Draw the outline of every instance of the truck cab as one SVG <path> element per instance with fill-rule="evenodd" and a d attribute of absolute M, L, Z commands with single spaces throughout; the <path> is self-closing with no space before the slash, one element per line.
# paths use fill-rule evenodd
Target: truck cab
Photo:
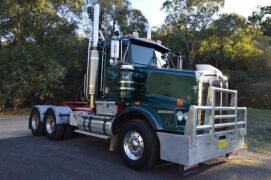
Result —
<path fill-rule="evenodd" d="M 121 157 L 129 167 L 137 169 L 150 167 L 156 163 L 159 158 L 165 160 L 187 166 L 193 165 L 210 159 L 237 151 L 244 147 L 244 137 L 246 133 L 246 120 L 247 112 L 245 107 L 238 107 L 237 99 L 238 94 L 236 90 L 230 90 L 228 86 L 228 79 L 221 71 L 210 65 L 196 65 L 196 70 L 182 70 L 180 59 L 159 42 L 130 35 L 122 37 L 117 35 L 110 39 L 99 39 L 97 34 L 98 30 L 94 28 L 93 43 L 89 48 L 89 55 L 84 92 L 88 102 L 68 103 L 61 106 L 43 105 L 34 106 L 29 119 L 29 127 L 34 135 L 45 135 L 52 140 L 57 140 L 70 137 L 73 132 L 111 140 L 110 150 L 119 149 Z M 97 18 L 93 26 L 98 28 L 97 24 Z M 95 5 L 96 11 L 96 19 L 98 9 Z"/>

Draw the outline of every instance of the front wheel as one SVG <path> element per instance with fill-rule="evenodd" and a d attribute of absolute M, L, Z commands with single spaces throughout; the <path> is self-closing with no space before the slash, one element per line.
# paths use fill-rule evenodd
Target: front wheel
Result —
<path fill-rule="evenodd" d="M 120 153 L 122 158 L 128 167 L 135 169 L 148 168 L 152 166 L 156 163 L 159 158 L 159 145 L 157 136 L 153 129 L 145 122 L 141 120 L 130 120 L 121 128 L 119 136 L 119 141 Z"/>

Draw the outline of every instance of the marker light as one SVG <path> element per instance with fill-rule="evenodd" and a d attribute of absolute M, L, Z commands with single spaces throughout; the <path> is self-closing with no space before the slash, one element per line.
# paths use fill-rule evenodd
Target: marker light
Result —
<path fill-rule="evenodd" d="M 177 99 L 177 106 L 183 106 L 184 104 L 184 100 L 182 99 Z"/>
<path fill-rule="evenodd" d="M 139 101 L 137 101 L 135 102 L 134 103 L 135 106 L 140 106 L 141 104 L 141 102 Z"/>

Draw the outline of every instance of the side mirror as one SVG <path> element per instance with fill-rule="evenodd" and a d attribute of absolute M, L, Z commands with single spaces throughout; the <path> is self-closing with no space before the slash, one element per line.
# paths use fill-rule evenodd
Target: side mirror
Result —
<path fill-rule="evenodd" d="M 120 42 L 116 39 L 112 39 L 111 42 L 111 56 L 110 63 L 112 66 L 116 66 L 118 62 L 119 56 L 119 46 Z"/>

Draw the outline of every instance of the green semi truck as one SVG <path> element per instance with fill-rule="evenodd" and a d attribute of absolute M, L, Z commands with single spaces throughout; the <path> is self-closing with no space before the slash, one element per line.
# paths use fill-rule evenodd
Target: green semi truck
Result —
<path fill-rule="evenodd" d="M 51 140 L 58 140 L 71 137 L 74 132 L 87 135 L 110 140 L 110 150 L 119 150 L 122 158 L 128 167 L 136 169 L 147 168 L 154 165 L 160 159 L 176 163 L 187 167 L 220 156 L 224 156 L 244 148 L 244 138 L 246 134 L 247 118 L 247 111 L 245 107 L 238 107 L 237 100 L 237 91 L 228 89 L 228 79 L 222 72 L 210 65 L 196 65 L 196 70 L 183 70 L 181 66 L 181 60 L 159 42 L 144 38 L 139 38 L 137 34 L 121 36 L 117 33 L 110 40 L 99 36 L 99 7 L 97 3 L 94 8 L 94 21 L 93 34 L 90 42 L 88 64 L 84 84 L 84 92 L 87 102 L 68 102 L 61 106 L 45 105 L 37 105 L 33 107 L 29 120 L 29 128 L 35 136 L 45 135 Z"/>

